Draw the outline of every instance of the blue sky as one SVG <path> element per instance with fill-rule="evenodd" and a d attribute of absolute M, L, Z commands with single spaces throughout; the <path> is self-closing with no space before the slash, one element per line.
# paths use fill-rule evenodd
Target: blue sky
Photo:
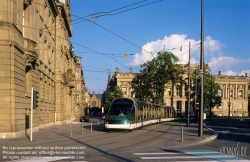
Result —
<path fill-rule="evenodd" d="M 87 87 L 90 92 L 101 93 L 103 89 L 106 89 L 107 83 L 108 72 L 114 73 L 116 66 L 123 72 L 128 72 L 131 67 L 135 73 L 140 70 L 140 64 L 155 57 L 157 52 L 164 48 L 173 53 L 180 58 L 182 62 L 188 62 L 188 43 L 191 42 L 191 63 L 195 64 L 200 62 L 200 53 L 201 13 L 201 0 L 101 0 L 71 0 L 71 10 L 73 22 L 73 35 L 71 39 L 76 55 L 81 56 L 85 81 Z M 244 73 L 249 73 L 250 67 L 250 0 L 204 0 L 204 37 L 205 63 L 208 63 L 213 75 L 217 75 L 219 70 L 224 75 L 244 75 Z M 123 58 L 123 54 L 128 54 L 128 58 Z M 88 15 L 94 14 L 91 19 Z M 179 50 L 182 46 L 182 51 Z"/>

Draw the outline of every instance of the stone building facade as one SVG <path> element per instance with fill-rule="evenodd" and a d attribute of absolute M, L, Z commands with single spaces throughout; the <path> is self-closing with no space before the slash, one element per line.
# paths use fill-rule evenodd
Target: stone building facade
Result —
<path fill-rule="evenodd" d="M 77 96 L 79 93 L 80 97 L 86 97 L 86 90 L 81 69 L 80 57 L 75 56 L 72 45 L 69 38 L 72 36 L 72 24 L 70 6 L 70 0 L 44 0 L 39 2 L 32 0 L 2 0 L 0 11 L 0 66 L 0 107 L 1 111 L 0 116 L 0 138 L 16 137 L 25 133 L 25 130 L 29 129 L 29 125 L 31 104 L 31 91 L 32 87 L 39 92 L 39 100 L 38 107 L 34 109 L 33 122 L 34 131 L 42 127 L 67 122 L 72 120 L 83 112 L 82 108 L 89 102 L 83 98 L 78 101 Z M 76 73 L 80 71 L 81 75 L 76 79 Z M 76 89 L 77 83 L 81 84 L 80 89 Z"/>
<path fill-rule="evenodd" d="M 230 114 L 232 116 L 248 116 L 249 111 L 248 100 L 248 95 L 250 94 L 249 90 L 250 84 L 250 78 L 246 76 L 230 76 L 214 75 L 215 82 L 219 84 L 221 88 L 220 93 L 222 97 L 222 101 L 221 106 L 215 106 L 212 110 L 213 114 L 217 116 L 228 116 L 228 106 L 229 86 L 230 88 L 230 94 L 231 96 L 230 101 L 231 105 Z M 185 114 L 185 108 L 187 108 L 187 89 L 185 85 L 177 84 L 172 87 L 171 82 L 166 85 L 167 88 L 164 93 L 164 103 L 167 105 L 171 105 L 171 95 L 173 95 L 173 105 L 175 109 L 180 109 L 183 117 Z M 113 91 L 115 86 L 120 86 L 123 90 L 126 97 L 133 98 L 133 96 L 130 82 L 131 82 L 135 75 L 131 70 L 126 73 L 122 72 L 122 74 L 117 67 L 116 71 L 112 77 L 110 77 L 107 89 L 105 92 Z M 185 72 L 183 76 L 187 83 L 188 77 L 188 68 L 185 68 Z M 190 70 L 192 74 L 197 68 L 197 65 L 190 65 Z M 188 67 L 188 64 L 182 64 L 182 66 Z M 192 104 L 190 109 L 194 110 Z M 109 93 L 105 93 L 106 97 Z"/>
<path fill-rule="evenodd" d="M 243 76 L 230 76 L 222 75 L 219 71 L 218 75 L 214 76 L 215 77 L 215 81 L 220 84 L 220 86 L 221 90 L 220 90 L 219 94 L 222 98 L 222 102 L 221 106 L 215 106 L 213 110 L 214 114 L 218 116 L 228 116 L 230 113 L 230 116 L 249 116 L 248 98 L 249 92 L 250 83 L 250 79 L 247 75 Z"/>
<path fill-rule="evenodd" d="M 76 76 L 75 79 L 76 89 L 75 87 L 76 96 L 75 113 L 77 115 L 74 115 L 78 118 L 83 115 L 85 115 L 85 110 L 88 106 L 90 102 L 90 97 L 88 93 L 88 89 L 85 86 L 85 80 L 83 78 L 83 73 L 81 61 L 82 59 L 82 58 L 77 56 L 76 57 L 75 75 Z"/>
<path fill-rule="evenodd" d="M 115 75 L 117 87 L 118 85 L 122 90 L 124 97 L 129 97 L 129 98 L 133 97 L 131 86 L 130 82 L 131 82 L 135 75 L 134 74 L 131 68 L 130 69 L 128 73 L 124 72 L 120 72 L 118 67 L 117 69 L 116 67 Z"/>
<path fill-rule="evenodd" d="M 102 94 L 95 94 L 95 92 L 94 90 L 92 94 L 90 94 L 90 105 L 89 106 L 90 108 L 95 107 L 101 108 L 102 104 Z"/>

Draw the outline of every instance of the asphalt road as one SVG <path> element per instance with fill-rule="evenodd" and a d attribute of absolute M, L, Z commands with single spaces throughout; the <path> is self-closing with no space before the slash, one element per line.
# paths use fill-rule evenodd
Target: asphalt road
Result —
<path fill-rule="evenodd" d="M 207 123 L 207 126 L 218 132 L 218 137 L 216 140 L 200 145 L 199 145 L 178 149 L 175 151 L 185 151 L 189 150 L 192 151 L 197 150 L 201 152 L 202 151 L 206 152 L 207 156 L 212 154 L 209 154 L 209 151 L 214 151 L 218 158 L 214 157 L 215 158 L 210 158 L 210 160 L 222 160 L 222 159 L 226 160 L 239 161 L 250 160 L 250 120 L 248 119 L 241 120 L 237 119 L 233 119 L 229 121 L 227 120 L 215 120 Z"/>
<path fill-rule="evenodd" d="M 226 121 L 217 121 L 206 124 L 210 127 L 219 132 L 218 139 L 211 142 L 200 144 L 195 144 L 195 142 L 203 140 L 213 134 L 204 128 L 204 137 L 197 137 L 197 125 L 191 123 L 191 128 L 184 127 L 184 141 L 181 143 L 181 126 L 175 126 L 160 124 L 151 125 L 130 132 L 120 131 L 107 132 L 103 130 L 103 124 L 97 125 L 97 119 L 92 119 L 93 125 L 92 124 L 93 132 L 90 131 L 91 123 L 84 123 L 82 128 L 79 122 L 72 123 L 71 128 L 69 125 L 57 126 L 40 130 L 33 135 L 34 141 L 31 142 L 25 137 L 14 139 L 0 139 L 0 144 L 3 146 L 8 147 L 8 149 L 1 148 L 0 153 L 2 157 L 6 155 L 2 151 L 10 151 L 10 147 L 33 147 L 34 155 L 42 154 L 40 156 L 57 157 L 55 150 L 59 151 L 62 155 L 73 154 L 74 158 L 71 160 L 63 158 L 59 159 L 39 159 L 39 161 L 96 161 L 108 162 L 113 161 L 135 161 L 135 162 L 139 161 L 143 162 L 148 161 L 219 161 L 233 161 L 240 160 L 243 162 L 250 158 L 249 150 L 250 148 L 248 121 L 232 121 L 229 123 Z M 228 152 L 228 148 L 236 150 L 236 152 Z M 30 151 L 30 148 L 25 148 L 20 151 Z M 34 161 L 34 159 L 26 159 L 27 162 Z M 11 161 L 8 159 L 2 159 L 0 161 Z M 12 155 L 17 155 L 18 151 Z M 15 161 L 25 161 L 20 159 Z M 227 153 L 231 153 L 229 157 Z"/>

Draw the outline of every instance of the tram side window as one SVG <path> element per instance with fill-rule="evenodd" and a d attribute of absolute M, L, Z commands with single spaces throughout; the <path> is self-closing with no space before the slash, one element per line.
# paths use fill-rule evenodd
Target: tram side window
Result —
<path fill-rule="evenodd" d="M 133 108 L 131 112 L 131 120 L 135 120 L 135 109 L 133 105 Z"/>

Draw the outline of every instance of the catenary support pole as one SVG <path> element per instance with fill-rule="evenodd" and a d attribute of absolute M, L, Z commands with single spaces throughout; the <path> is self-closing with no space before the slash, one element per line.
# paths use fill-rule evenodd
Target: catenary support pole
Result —
<path fill-rule="evenodd" d="M 203 90 L 204 86 L 204 0 L 201 0 L 201 42 L 200 63 L 200 73 L 199 71 L 200 79 L 200 96 L 199 113 L 199 123 L 198 136 L 202 137 L 203 135 L 203 117 L 204 101 L 204 92 L 203 94 L 204 88 Z"/>
<path fill-rule="evenodd" d="M 190 46 L 190 40 L 189 43 L 189 55 L 188 70 L 188 101 L 187 116 L 187 127 L 191 126 L 190 125 L 190 95 L 191 91 L 190 86 L 190 53 L 191 53 L 190 49 L 191 51 Z"/>

